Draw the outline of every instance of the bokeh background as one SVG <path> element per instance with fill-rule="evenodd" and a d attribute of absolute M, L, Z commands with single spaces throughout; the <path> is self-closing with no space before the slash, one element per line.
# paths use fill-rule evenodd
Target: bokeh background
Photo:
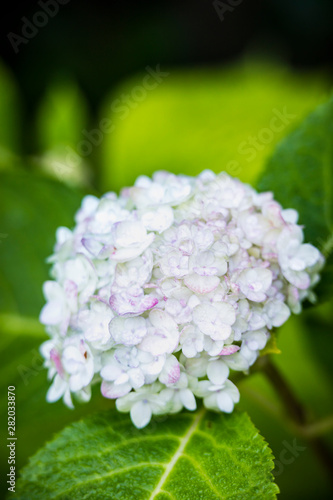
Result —
<path fill-rule="evenodd" d="M 41 287 L 49 274 L 45 258 L 52 253 L 55 229 L 60 225 L 72 226 L 74 213 L 85 193 L 100 194 L 132 184 L 138 175 L 151 173 L 158 169 L 194 175 L 206 168 L 227 172 L 255 185 L 276 144 L 300 123 L 316 105 L 327 100 L 332 87 L 333 37 L 332 29 L 333 5 L 332 0 L 307 0 L 159 1 L 93 2 L 73 0 L 13 2 L 1 16 L 0 97 L 0 354 L 1 391 L 0 396 L 1 429 L 5 431 L 7 386 L 15 385 L 17 389 L 17 468 L 21 467 L 33 453 L 65 425 L 83 415 L 111 405 L 96 393 L 89 404 L 70 411 L 60 402 L 49 406 L 45 401 L 47 383 L 38 348 L 45 335 L 38 323 L 38 315 L 43 303 Z M 292 318 L 280 331 L 278 344 L 282 352 L 274 360 L 312 416 L 321 420 L 326 441 L 331 445 L 332 412 L 332 306 L 328 303 L 306 311 L 302 316 Z M 241 384 L 242 399 L 239 406 L 247 411 L 270 445 L 278 461 L 276 478 L 281 490 L 280 499 L 330 499 L 329 474 L 298 429 L 286 422 L 277 395 L 262 375 L 258 374 Z M 293 445 L 295 440 L 304 450 L 288 454 L 289 463 L 281 465 L 281 453 Z M 0 456 L 2 473 L 7 470 L 6 451 Z"/>

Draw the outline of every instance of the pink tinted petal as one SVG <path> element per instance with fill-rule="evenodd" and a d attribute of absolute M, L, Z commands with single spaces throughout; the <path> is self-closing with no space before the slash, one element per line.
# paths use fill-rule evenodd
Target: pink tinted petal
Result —
<path fill-rule="evenodd" d="M 174 357 L 176 356 L 170 356 L 166 361 L 164 367 L 160 376 L 159 379 L 161 382 L 167 385 L 176 383 L 179 380 L 180 376 L 180 366 L 178 360 Z"/>
<path fill-rule="evenodd" d="M 226 356 L 233 354 L 239 350 L 240 348 L 239 346 L 235 345 L 230 345 L 232 346 L 227 346 L 223 348 L 219 355 L 228 355 Z"/>
<path fill-rule="evenodd" d="M 59 375 L 63 378 L 64 372 L 63 366 L 62 365 L 60 356 L 58 352 L 53 347 L 50 352 L 50 359 L 54 362 L 55 366 L 56 369 Z"/>
<path fill-rule="evenodd" d="M 158 299 L 149 295 L 143 295 L 139 297 L 133 297 L 129 295 L 116 294 L 110 296 L 110 305 L 113 310 L 118 314 L 122 316 L 133 314 L 140 314 L 155 307 L 158 303 Z"/>
<path fill-rule="evenodd" d="M 184 278 L 184 284 L 193 292 L 201 294 L 205 294 L 209 293 L 217 288 L 220 282 L 219 278 L 216 276 L 200 276 L 197 274 L 190 274 Z"/>
<path fill-rule="evenodd" d="M 115 399 L 124 396 L 129 393 L 132 388 L 130 384 L 127 383 L 119 385 L 113 385 L 115 384 L 109 382 L 103 381 L 101 385 L 101 392 L 104 397 L 111 399 Z"/>

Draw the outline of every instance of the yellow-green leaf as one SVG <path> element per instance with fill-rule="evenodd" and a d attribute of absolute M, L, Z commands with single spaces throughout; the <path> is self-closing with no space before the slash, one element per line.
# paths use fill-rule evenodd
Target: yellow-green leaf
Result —
<path fill-rule="evenodd" d="M 150 175 L 157 170 L 163 169 L 177 173 L 195 175 L 207 168 L 219 172 L 224 170 L 246 182 L 253 183 L 278 141 L 290 131 L 321 100 L 325 90 L 325 84 L 320 77 L 309 75 L 298 75 L 271 64 L 249 62 L 222 69 L 218 68 L 181 70 L 160 66 L 159 70 L 168 74 L 155 81 L 150 75 L 152 68 L 120 85 L 112 94 L 103 107 L 100 117 L 112 119 L 113 129 L 104 136 L 101 148 L 102 171 L 101 178 L 103 189 L 120 189 L 125 186 L 132 185 L 136 177 L 143 174 Z"/>

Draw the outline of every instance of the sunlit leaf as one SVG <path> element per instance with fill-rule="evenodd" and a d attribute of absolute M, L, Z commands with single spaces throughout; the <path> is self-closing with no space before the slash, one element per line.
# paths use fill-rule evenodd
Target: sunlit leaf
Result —
<path fill-rule="evenodd" d="M 86 140 L 88 113 L 86 100 L 74 82 L 62 80 L 51 84 L 41 102 L 37 114 L 37 138 L 39 149 L 43 154 L 40 160 L 40 167 L 60 180 L 77 184 L 84 184 L 88 176 L 88 172 L 84 162 L 82 142 Z"/>
<path fill-rule="evenodd" d="M 278 141 L 290 131 L 322 98 L 325 86 L 321 79 L 308 75 L 298 75 L 268 64 L 257 64 L 252 62 L 223 69 L 208 69 L 181 71 L 160 66 L 159 70 L 170 74 L 155 81 L 150 75 L 152 68 L 125 83 L 113 92 L 101 111 L 101 118 L 111 118 L 114 129 L 109 133 L 105 133 L 102 145 L 102 189 L 118 189 L 132 184 L 136 177 L 143 174 L 150 175 L 159 168 L 178 173 L 195 175 L 207 168 L 219 172 L 224 170 L 246 182 L 253 182 Z M 151 89 L 145 88 L 147 81 Z M 308 80 L 304 86 L 304 77 Z"/>

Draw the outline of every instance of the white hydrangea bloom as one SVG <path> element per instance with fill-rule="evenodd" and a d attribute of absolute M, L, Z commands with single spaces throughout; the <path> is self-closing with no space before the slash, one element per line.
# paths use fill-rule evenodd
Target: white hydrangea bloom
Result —
<path fill-rule="evenodd" d="M 318 281 L 324 258 L 314 246 L 303 242 L 303 229 L 297 224 L 298 214 L 294 209 L 282 209 L 270 193 L 260 193 L 224 173 L 216 175 L 209 170 L 195 178 L 158 172 L 151 178 L 140 176 L 133 187 L 124 189 L 120 195 L 108 193 L 100 199 L 93 196 L 86 196 L 75 218 L 76 226 L 73 230 L 62 227 L 57 230 L 54 254 L 50 259 L 54 281 L 44 283 L 44 292 L 47 302 L 39 316 L 51 338 L 40 347 L 52 384 L 46 397 L 50 403 L 62 397 L 68 406 L 72 406 L 72 396 L 84 401 L 90 399 L 91 384 L 100 383 L 103 396 L 116 400 L 118 410 L 129 412 L 135 425 L 140 428 L 148 424 L 151 416 L 196 409 L 196 397 L 202 398 L 206 407 L 218 411 L 231 412 L 239 399 L 238 390 L 230 380 L 233 371 L 247 372 L 254 363 L 270 337 L 271 329 L 282 325 L 292 312 L 300 313 L 302 300 L 314 298 L 312 288 Z"/>
<path fill-rule="evenodd" d="M 54 381 L 47 392 L 47 401 L 54 402 L 58 400 L 62 397 L 65 403 L 68 407 L 73 408 L 71 393 L 75 393 L 80 400 L 88 401 L 91 395 L 90 384 L 93 378 L 95 365 L 93 356 L 91 350 L 80 335 L 74 335 L 65 339 L 62 344 L 59 342 L 51 340 L 44 343 L 41 347 L 41 353 L 46 359 L 46 366 L 49 370 L 48 377 Z"/>

